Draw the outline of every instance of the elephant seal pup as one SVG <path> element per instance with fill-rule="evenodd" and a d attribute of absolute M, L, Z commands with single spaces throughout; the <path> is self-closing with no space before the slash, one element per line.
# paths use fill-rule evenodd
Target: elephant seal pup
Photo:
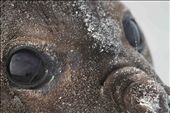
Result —
<path fill-rule="evenodd" d="M 93 2 L 75 1 L 61 1 L 7 1 L 1 3 L 1 78 L 1 111 L 4 113 L 169 113 L 169 109 L 168 100 L 169 88 L 163 84 L 153 69 L 150 53 L 144 37 L 137 23 L 130 12 L 120 2 L 109 1 L 105 2 L 97 1 Z"/>

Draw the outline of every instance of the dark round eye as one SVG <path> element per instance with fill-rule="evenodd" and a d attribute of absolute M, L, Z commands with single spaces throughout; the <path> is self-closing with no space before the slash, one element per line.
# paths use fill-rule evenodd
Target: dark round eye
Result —
<path fill-rule="evenodd" d="M 32 88 L 36 87 L 42 83 L 44 82 L 45 78 L 45 67 L 43 61 L 43 60 L 39 54 L 36 54 L 38 53 L 34 51 L 29 49 L 21 49 L 12 53 L 9 57 L 7 66 L 8 74 L 9 72 L 8 77 L 11 82 L 19 87 L 28 88 Z"/>
<path fill-rule="evenodd" d="M 141 32 L 139 27 L 133 17 L 128 15 L 129 16 L 125 16 L 123 22 L 124 31 L 127 39 L 132 46 L 137 50 L 140 52 L 142 51 L 143 47 L 142 33 Z"/>

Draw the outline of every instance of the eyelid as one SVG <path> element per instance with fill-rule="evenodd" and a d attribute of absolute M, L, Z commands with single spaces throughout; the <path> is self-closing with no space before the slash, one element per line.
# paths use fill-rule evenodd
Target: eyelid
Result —
<path fill-rule="evenodd" d="M 2 51 L 4 51 L 3 55 L 4 53 L 4 55 L 9 52 L 11 48 L 17 48 L 26 46 L 28 47 L 32 47 L 38 49 L 39 51 L 50 52 L 52 49 L 49 48 L 57 48 L 55 47 L 56 45 L 50 42 L 43 40 L 33 37 L 19 37 L 14 39 L 13 39 L 9 41 L 9 42 L 4 45 L 3 44 Z"/>

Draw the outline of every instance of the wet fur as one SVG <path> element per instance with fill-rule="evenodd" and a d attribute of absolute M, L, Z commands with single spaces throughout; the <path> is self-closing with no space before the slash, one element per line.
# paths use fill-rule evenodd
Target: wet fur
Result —
<path fill-rule="evenodd" d="M 145 46 L 142 53 L 138 53 L 127 41 L 123 30 L 122 20 L 127 11 L 128 11 L 121 3 L 112 1 L 110 2 L 94 2 L 84 3 L 95 12 L 97 12 L 97 8 L 99 7 L 108 13 L 115 21 L 117 19 L 121 34 L 119 36 L 115 37 L 116 43 L 115 42 L 110 46 L 95 38 L 89 34 L 88 29 L 89 26 L 85 24 L 85 12 L 79 7 L 83 4 L 80 2 L 54 2 L 50 1 L 46 2 L 22 2 L 16 1 L 10 2 L 8 1 L 1 4 L 2 13 L 1 18 L 1 89 L 1 111 L 4 113 L 73 113 L 120 113 L 124 112 L 127 113 L 142 113 L 147 112 L 152 113 L 153 111 L 147 106 L 141 105 L 140 100 L 145 99 L 145 101 L 156 101 L 160 108 L 152 109 L 159 113 L 168 113 L 167 96 L 169 88 L 162 83 L 152 67 L 152 63 L 151 58 L 147 44 L 144 39 Z M 31 47 L 36 49 L 47 56 L 47 57 L 52 63 L 50 75 L 55 77 L 48 83 L 37 89 L 19 89 L 10 85 L 7 79 L 6 62 L 9 51 L 13 48 L 18 48 L 22 46 Z M 159 96 L 159 100 L 156 100 L 156 96 Z M 118 43 L 117 47 L 113 46 Z"/>

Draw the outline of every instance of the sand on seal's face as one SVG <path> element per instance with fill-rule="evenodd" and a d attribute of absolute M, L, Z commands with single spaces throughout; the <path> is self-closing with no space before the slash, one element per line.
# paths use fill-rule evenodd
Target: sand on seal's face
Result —
<path fill-rule="evenodd" d="M 12 1 L 12 2 L 7 1 L 2 3 L 1 7 L 2 11 L 1 22 L 2 22 L 1 45 L 1 84 L 1 97 L 2 103 L 1 110 L 5 113 L 43 113 L 91 113 L 95 112 L 100 113 L 118 113 L 122 112 L 133 113 L 153 112 L 160 113 L 168 113 L 168 94 L 167 86 L 165 90 L 164 85 L 157 75 L 152 67 L 152 62 L 148 47 L 143 34 L 141 33 L 142 40 L 144 46 L 140 52 L 137 51 L 137 47 L 132 47 L 126 37 L 122 22 L 127 13 L 131 15 L 125 7 L 121 3 L 112 1 L 102 2 L 101 1 L 89 2 L 80 1 L 76 2 L 70 1 L 66 2 L 62 1 L 57 2 L 53 1 L 39 2 Z M 13 84 L 9 78 L 9 69 L 7 70 L 10 54 L 10 53 L 16 50 L 24 49 L 30 48 L 42 56 L 41 59 L 44 63 L 45 69 L 45 74 L 49 79 L 44 82 L 38 87 L 27 87 L 20 85 Z"/>

